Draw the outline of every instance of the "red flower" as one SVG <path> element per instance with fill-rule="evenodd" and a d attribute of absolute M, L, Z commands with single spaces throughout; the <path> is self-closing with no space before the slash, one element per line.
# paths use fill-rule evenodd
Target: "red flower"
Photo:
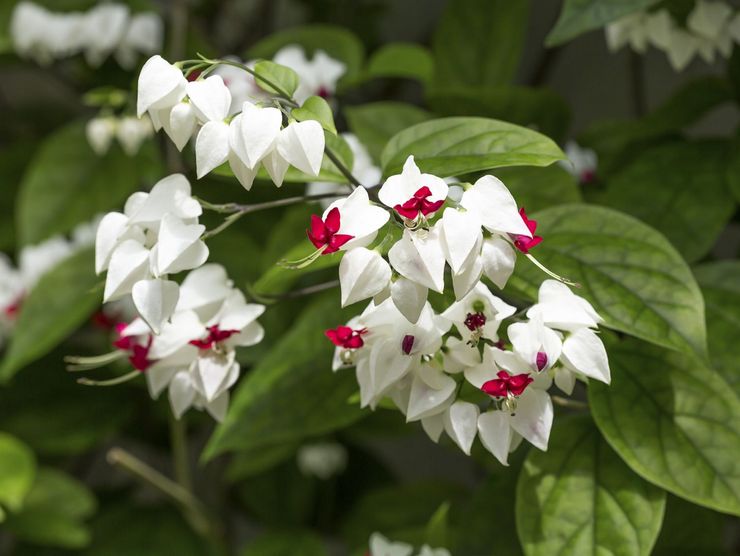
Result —
<path fill-rule="evenodd" d="M 364 343 L 362 336 L 368 331 L 365 329 L 354 330 L 347 326 L 339 326 L 335 329 L 329 329 L 325 331 L 325 334 L 334 345 L 338 347 L 342 347 L 346 349 L 357 349 L 363 347 Z"/>
<path fill-rule="evenodd" d="M 519 213 L 530 232 L 531 232 L 534 237 L 530 238 L 524 235 L 513 234 L 514 244 L 517 249 L 526 255 L 530 249 L 542 242 L 543 238 L 534 234 L 537 227 L 537 222 L 533 220 L 528 219 L 524 208 L 521 208 Z"/>
<path fill-rule="evenodd" d="M 153 337 L 150 334 L 148 342 L 146 345 L 142 345 L 136 344 L 132 346 L 131 354 L 129 357 L 129 361 L 135 369 L 144 372 L 155 362 L 148 359 L 149 350 L 150 350 Z"/>
<path fill-rule="evenodd" d="M 487 320 L 485 315 L 481 311 L 476 313 L 468 313 L 464 321 L 464 325 L 472 332 L 473 332 L 481 328 L 485 325 Z"/>
<path fill-rule="evenodd" d="M 427 186 L 422 186 L 414 195 L 414 196 L 402 204 L 395 205 L 394 208 L 400 215 L 408 219 L 415 219 L 419 213 L 426 216 L 438 210 L 444 203 L 444 199 L 438 201 L 432 202 L 427 199 L 433 194 Z"/>
<path fill-rule="evenodd" d="M 212 349 L 214 345 L 227 339 L 233 335 L 240 332 L 237 330 L 221 330 L 217 324 L 207 328 L 208 333 L 204 339 L 199 339 L 191 340 L 189 343 L 203 350 Z"/>
<path fill-rule="evenodd" d="M 494 397 L 506 397 L 510 394 L 514 396 L 520 396 L 526 388 L 533 380 L 526 372 L 518 375 L 513 375 L 503 370 L 496 373 L 499 378 L 488 381 L 482 385 L 481 390 L 487 394 Z"/>
<path fill-rule="evenodd" d="M 342 246 L 355 237 L 354 236 L 345 234 L 336 234 L 340 227 L 340 214 L 339 209 L 335 207 L 329 211 L 326 220 L 322 221 L 320 217 L 316 215 L 311 215 L 311 229 L 307 231 L 308 239 L 318 248 L 327 247 L 322 254 L 328 254 L 336 252 Z"/>

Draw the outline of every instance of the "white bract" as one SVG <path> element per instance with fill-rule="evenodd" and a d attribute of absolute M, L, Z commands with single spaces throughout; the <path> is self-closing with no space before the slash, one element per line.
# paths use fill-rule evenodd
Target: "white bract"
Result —
<path fill-rule="evenodd" d="M 371 535 L 369 542 L 369 556 L 412 556 L 414 553 L 414 546 L 404 543 L 391 541 L 380 533 L 376 532 Z M 425 543 L 414 556 L 451 556 L 450 552 L 444 548 L 433 548 Z"/>
<path fill-rule="evenodd" d="M 113 53 L 121 66 L 128 69 L 134 66 L 139 54 L 152 55 L 161 49 L 163 37 L 162 21 L 154 12 L 131 14 L 126 4 L 112 3 L 102 3 L 94 6 L 87 12 L 53 12 L 32 2 L 22 1 L 16 5 L 11 16 L 10 33 L 15 51 L 21 56 L 31 58 L 42 64 L 50 64 L 53 60 L 84 53 L 87 62 L 95 68 Z"/>
<path fill-rule="evenodd" d="M 303 48 L 297 45 L 288 45 L 279 50 L 273 57 L 273 62 L 289 67 L 297 73 L 300 79 L 300 84 L 294 95 L 295 99 L 301 104 L 310 96 L 319 96 L 325 98 L 330 98 L 335 94 L 337 82 L 346 73 L 346 65 L 342 62 L 332 58 L 322 50 L 317 50 L 311 60 L 307 59 Z"/>
<path fill-rule="evenodd" d="M 340 473 L 346 468 L 348 456 L 347 451 L 342 444 L 326 442 L 303 445 L 299 449 L 297 455 L 297 463 L 299 468 L 304 475 L 316 477 L 323 480 L 328 479 L 335 475 Z"/>
<path fill-rule="evenodd" d="M 174 174 L 159 181 L 149 193 L 138 192 L 130 196 L 122 213 L 112 212 L 105 215 L 98 229 L 96 240 L 96 270 L 98 274 L 107 271 L 104 295 L 105 303 L 131 294 L 136 307 L 142 317 L 156 334 L 172 314 L 178 301 L 179 289 L 176 283 L 167 279 L 167 275 L 200 267 L 208 258 L 208 248 L 200 238 L 206 229 L 197 222 L 202 212 L 200 204 L 191 197 L 190 184 L 182 174 Z"/>
<path fill-rule="evenodd" d="M 110 148 L 114 139 L 116 138 L 127 156 L 135 156 L 145 140 L 151 136 L 153 132 L 151 121 L 148 117 L 138 118 L 130 116 L 119 117 L 111 116 L 102 116 L 91 119 L 86 126 L 86 137 L 93 151 L 99 156 L 104 156 Z"/>

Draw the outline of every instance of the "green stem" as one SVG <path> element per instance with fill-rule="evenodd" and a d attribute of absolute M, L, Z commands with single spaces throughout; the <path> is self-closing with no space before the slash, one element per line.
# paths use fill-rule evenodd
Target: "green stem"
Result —
<path fill-rule="evenodd" d="M 177 482 L 186 490 L 191 493 L 193 492 L 192 480 L 190 470 L 186 428 L 184 418 L 178 419 L 170 412 L 169 416 L 170 436 L 171 443 L 174 474 Z"/>
<path fill-rule="evenodd" d="M 583 410 L 589 410 L 589 405 L 585 402 L 570 399 L 555 395 L 552 395 L 551 398 L 554 404 L 564 407 L 572 409 Z"/>
<path fill-rule="evenodd" d="M 343 164 L 332 150 L 327 146 L 325 148 L 325 153 L 330 160 L 349 181 L 350 188 L 354 189 L 359 186 L 361 186 L 360 182 L 354 176 L 348 168 Z"/>

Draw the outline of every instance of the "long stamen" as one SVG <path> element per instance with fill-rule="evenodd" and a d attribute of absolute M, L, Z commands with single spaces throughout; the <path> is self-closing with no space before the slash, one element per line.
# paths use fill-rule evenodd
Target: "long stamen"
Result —
<path fill-rule="evenodd" d="M 541 270 L 551 277 L 567 285 L 578 288 L 582 287 L 580 283 L 571 280 L 556 274 L 547 268 L 534 257 L 530 252 L 524 255 L 527 258 Z"/>
<path fill-rule="evenodd" d="M 69 364 L 66 368 L 66 370 L 72 372 L 86 370 L 90 370 L 100 368 L 114 361 L 122 358 L 126 356 L 125 352 L 121 350 L 117 350 L 103 355 L 89 357 L 71 356 L 65 356 L 64 361 Z"/>
<path fill-rule="evenodd" d="M 306 267 L 313 263 L 326 249 L 328 244 L 321 247 L 309 255 L 301 259 L 294 261 L 282 260 L 277 263 L 281 267 L 289 269 L 301 269 Z"/>
<path fill-rule="evenodd" d="M 85 378 L 81 378 L 77 380 L 78 384 L 89 386 L 111 386 L 124 383 L 134 379 L 138 376 L 141 375 L 141 371 L 136 370 L 121 376 L 108 380 L 101 381 L 97 381 Z"/>

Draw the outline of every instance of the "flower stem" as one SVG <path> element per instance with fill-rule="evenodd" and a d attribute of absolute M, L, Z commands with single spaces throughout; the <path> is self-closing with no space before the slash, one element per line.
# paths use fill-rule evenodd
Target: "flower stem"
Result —
<path fill-rule="evenodd" d="M 350 188 L 354 190 L 357 187 L 361 186 L 360 182 L 354 176 L 348 168 L 342 163 L 334 152 L 327 146 L 325 146 L 325 153 L 330 160 L 349 181 Z"/>
<path fill-rule="evenodd" d="M 173 465 L 174 473 L 177 483 L 192 494 L 193 488 L 189 462 L 189 454 L 186 428 L 184 418 L 178 419 L 170 412 L 169 417 L 170 437 L 171 441 Z"/>

